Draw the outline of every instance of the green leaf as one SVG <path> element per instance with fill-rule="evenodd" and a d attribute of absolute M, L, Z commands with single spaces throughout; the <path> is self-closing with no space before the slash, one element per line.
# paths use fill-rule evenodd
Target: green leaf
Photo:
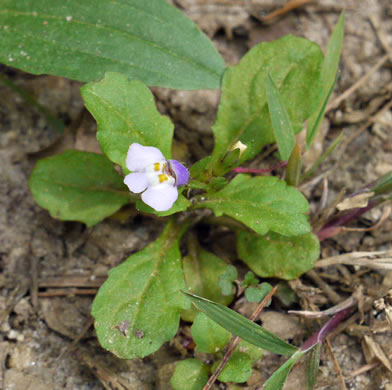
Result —
<path fill-rule="evenodd" d="M 253 302 L 260 303 L 272 289 L 272 286 L 268 283 L 264 282 L 255 287 L 248 287 L 245 291 L 245 295 L 246 299 L 250 302 Z M 270 304 L 268 303 L 267 307 Z"/>
<path fill-rule="evenodd" d="M 99 290 L 92 307 L 92 314 L 95 319 L 95 327 L 101 346 L 121 358 L 130 359 L 137 357 L 143 357 L 156 351 L 165 342 L 171 339 L 177 333 L 181 311 L 190 307 L 178 290 L 185 288 L 185 284 L 181 268 L 180 254 L 178 244 L 182 227 L 170 221 L 158 239 L 141 251 L 130 256 L 125 262 L 111 270 L 108 278 Z"/>
<path fill-rule="evenodd" d="M 287 355 L 291 355 L 296 352 L 298 348 L 287 343 L 277 336 L 258 325 L 234 311 L 220 304 L 216 303 L 195 295 L 183 292 L 196 306 L 199 309 L 216 322 L 234 335 L 238 336 L 252 344 L 258 347 L 278 354 Z"/>
<path fill-rule="evenodd" d="M 98 127 L 97 137 L 103 151 L 111 161 L 119 165 L 127 172 L 125 161 L 129 146 L 133 143 L 138 143 L 145 146 L 153 146 L 159 148 L 168 160 L 171 156 L 171 150 L 173 134 L 173 125 L 168 117 L 161 115 L 156 108 L 153 95 L 147 87 L 139 81 L 130 81 L 124 75 L 117 73 L 106 73 L 104 79 L 96 83 L 90 83 L 82 87 L 81 91 L 86 107 L 97 121 Z"/>
<path fill-rule="evenodd" d="M 216 353 L 223 349 L 229 341 L 231 337 L 230 333 L 211 319 L 201 312 L 199 312 L 195 318 L 194 322 L 191 328 L 192 332 L 192 337 L 196 345 L 196 349 L 201 352 L 206 353 Z"/>
<path fill-rule="evenodd" d="M 296 144 L 289 158 L 286 170 L 286 182 L 287 184 L 292 186 L 297 187 L 300 181 L 301 172 L 302 168 L 302 154 L 300 148 L 298 144 Z"/>
<path fill-rule="evenodd" d="M 277 88 L 269 73 L 267 73 L 266 84 L 266 93 L 269 111 L 274 135 L 279 151 L 281 160 L 288 160 L 295 145 L 296 144 L 295 135 L 287 110 L 280 96 L 279 90 Z"/>
<path fill-rule="evenodd" d="M 319 370 L 320 358 L 322 343 L 318 341 L 314 346 L 307 354 L 308 358 L 307 357 L 306 376 L 306 390 L 313 390 L 316 384 L 318 371 Z"/>
<path fill-rule="evenodd" d="M 294 290 L 292 290 L 287 282 L 282 281 L 278 284 L 278 288 L 273 296 L 278 299 L 284 307 L 290 307 L 294 304 L 299 302 L 299 299 L 297 295 Z"/>
<path fill-rule="evenodd" d="M 115 2 L 108 0 L 84 0 L 80 2 L 65 2 L 61 0 L 1 0 L 0 15 L 0 24 L 2 28 L 2 49 L 0 53 L 0 61 L 6 64 L 34 74 L 50 74 L 83 81 L 90 81 L 100 79 L 106 70 L 124 73 L 130 78 L 140 80 L 149 85 L 182 89 L 219 88 L 221 76 L 225 67 L 224 62 L 210 41 L 186 16 L 163 0 L 120 0 Z"/>
<path fill-rule="evenodd" d="M 277 370 L 273 374 L 267 381 L 264 385 L 264 390 L 282 390 L 288 375 L 295 364 L 304 354 L 302 351 L 298 351 L 293 355 Z"/>
<path fill-rule="evenodd" d="M 344 33 L 344 14 L 342 13 L 329 40 L 326 54 L 322 64 L 321 75 L 321 94 L 322 98 L 318 108 L 314 113 L 309 120 L 307 128 L 307 146 L 310 147 L 317 133 L 323 117 L 324 115 L 328 100 L 336 83 L 339 63 L 343 43 Z"/>
<path fill-rule="evenodd" d="M 275 141 L 274 134 L 268 110 L 265 82 L 268 71 L 275 82 L 280 94 L 282 102 L 286 106 L 295 134 L 302 130 L 304 121 L 312 114 L 317 106 L 319 95 L 319 76 L 322 59 L 322 52 L 317 45 L 305 39 L 294 37 L 289 35 L 273 42 L 262 43 L 254 47 L 244 56 L 239 64 L 226 70 L 224 74 L 223 81 L 221 102 L 219 107 L 217 121 L 213 128 L 215 139 L 215 147 L 213 153 L 213 162 L 216 163 L 239 140 L 248 147 L 241 157 L 241 162 L 252 158 L 260 152 L 264 145 Z"/>
<path fill-rule="evenodd" d="M 286 185 L 286 183 L 275 177 L 252 177 L 242 174 L 238 174 L 225 188 L 216 193 L 206 195 L 205 199 L 194 205 L 195 208 L 207 207 L 212 209 L 216 216 L 227 215 L 241 222 L 252 229 L 259 234 L 265 234 L 269 231 L 273 231 L 288 236 L 305 234 L 311 230 L 306 213 L 308 212 L 308 203 L 301 193 L 294 188 Z"/>
<path fill-rule="evenodd" d="M 218 284 L 220 288 L 222 293 L 224 296 L 228 296 L 233 295 L 233 293 L 235 286 L 235 281 L 238 277 L 237 269 L 233 266 L 229 265 L 224 273 L 219 277 Z M 199 294 L 202 295 L 204 294 Z"/>
<path fill-rule="evenodd" d="M 219 283 L 221 276 L 225 274 L 226 270 L 229 268 L 225 262 L 213 254 L 202 249 L 198 249 L 197 256 L 188 255 L 183 258 L 183 270 L 186 283 L 190 292 L 199 295 L 201 295 L 224 305 L 230 304 L 233 298 L 233 289 L 231 284 L 230 289 L 227 294 L 222 293 Z M 187 321 L 193 321 L 197 311 L 192 305 L 192 308 L 182 313 L 181 317 Z"/>
<path fill-rule="evenodd" d="M 184 211 L 191 205 L 190 201 L 185 198 L 182 194 L 179 194 L 179 196 L 177 200 L 172 207 L 168 210 L 163 212 L 159 212 L 153 209 L 149 206 L 145 204 L 142 200 L 138 200 L 136 203 L 136 208 L 140 211 L 145 213 L 152 214 L 162 217 L 167 216 L 174 214 L 178 212 Z"/>
<path fill-rule="evenodd" d="M 246 263 L 253 272 L 262 277 L 275 277 L 287 280 L 295 279 L 305 272 L 311 269 L 318 258 L 320 253 L 320 245 L 316 236 L 311 233 L 291 237 L 287 237 L 274 233 L 270 233 L 263 237 L 247 232 L 238 232 L 237 237 L 237 248 L 239 258 Z"/>
<path fill-rule="evenodd" d="M 243 340 L 242 339 L 236 349 L 240 352 L 247 354 L 251 359 L 253 363 L 257 362 L 262 356 L 264 352 L 264 350 L 253 345 Z"/>
<path fill-rule="evenodd" d="M 187 359 L 180 362 L 176 365 L 175 371 L 170 381 L 170 383 L 174 390 L 202 390 L 208 379 L 209 367 L 197 359 Z"/>
<path fill-rule="evenodd" d="M 122 179 L 115 170 L 112 163 L 103 155 L 75 150 L 70 150 L 61 154 L 38 161 L 29 179 L 29 186 L 35 200 L 40 206 L 48 210 L 52 217 L 64 220 L 80 221 L 92 226 L 119 210 L 123 205 L 132 202 L 132 197 Z"/>
<path fill-rule="evenodd" d="M 198 161 L 194 164 L 192 166 L 190 169 L 190 174 L 192 178 L 200 178 L 207 168 L 211 161 L 211 156 L 207 156 L 202 159 Z"/>
<path fill-rule="evenodd" d="M 221 373 L 218 377 L 218 380 L 222 382 L 229 382 L 242 383 L 248 381 L 251 376 L 252 372 L 252 360 L 248 354 L 235 350 L 234 352 L 223 369 Z M 217 361 L 212 367 L 212 371 L 216 371 L 215 370 L 221 361 Z"/>
<path fill-rule="evenodd" d="M 243 281 L 241 282 L 241 286 L 247 288 L 245 287 L 253 286 L 257 286 L 259 282 L 255 275 L 252 271 L 248 271 L 245 276 Z"/>

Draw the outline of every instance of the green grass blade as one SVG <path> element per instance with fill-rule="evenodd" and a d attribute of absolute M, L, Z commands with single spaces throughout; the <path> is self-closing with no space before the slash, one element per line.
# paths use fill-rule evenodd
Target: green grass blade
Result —
<path fill-rule="evenodd" d="M 294 355 L 289 358 L 280 368 L 273 373 L 273 374 L 267 381 L 264 385 L 264 390 L 282 390 L 288 375 L 294 365 L 305 353 L 301 351 L 297 351 Z"/>
<path fill-rule="evenodd" d="M 306 389 L 309 390 L 313 390 L 316 383 L 319 366 L 320 361 L 320 357 L 322 344 L 320 343 L 316 343 L 314 347 L 308 352 L 308 357 L 306 369 Z"/>
<path fill-rule="evenodd" d="M 279 91 L 268 72 L 266 80 L 266 92 L 270 116 L 274 134 L 280 154 L 281 160 L 288 160 L 296 144 L 294 131 L 286 108 L 283 103 Z"/>
<path fill-rule="evenodd" d="M 195 305 L 200 310 L 204 312 L 209 317 L 224 328 L 233 334 L 258 347 L 275 353 L 289 356 L 298 351 L 298 348 L 289 344 L 277 336 L 234 311 L 222 305 L 187 292 L 183 292 Z"/>
<path fill-rule="evenodd" d="M 344 33 L 344 14 L 342 13 L 329 40 L 327 50 L 322 66 L 321 76 L 322 86 L 321 97 L 322 95 L 322 102 L 320 105 L 320 109 L 309 119 L 307 134 L 307 147 L 309 148 L 313 141 L 316 135 L 325 112 L 328 100 L 336 83 L 338 75 L 338 67 L 342 48 Z"/>

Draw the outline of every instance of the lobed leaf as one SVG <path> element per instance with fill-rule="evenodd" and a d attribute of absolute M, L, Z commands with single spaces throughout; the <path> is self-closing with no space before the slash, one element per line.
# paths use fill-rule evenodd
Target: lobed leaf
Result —
<path fill-rule="evenodd" d="M 234 311 L 220 304 L 211 301 L 190 293 L 183 292 L 195 305 L 209 317 L 231 333 L 258 347 L 278 354 L 287 355 L 291 355 L 296 352 L 298 348 L 287 343 L 282 339 Z"/>
<path fill-rule="evenodd" d="M 301 193 L 294 188 L 286 185 L 286 183 L 275 177 L 252 177 L 242 174 L 238 174 L 230 183 L 219 192 L 208 194 L 198 203 L 193 206 L 196 208 L 207 207 L 213 210 L 216 216 L 227 215 L 241 222 L 259 234 L 263 235 L 270 231 L 289 236 L 305 234 L 311 230 L 306 213 L 308 212 L 308 203 Z"/>
<path fill-rule="evenodd" d="M 98 292 L 92 306 L 92 314 L 95 319 L 95 327 L 100 344 L 105 348 L 121 358 L 130 359 L 137 357 L 143 357 L 156 351 L 165 342 L 171 339 L 177 331 L 179 323 L 181 310 L 186 309 L 190 306 L 178 290 L 185 288 L 184 280 L 181 268 L 180 253 L 178 245 L 182 227 L 170 221 L 158 239 L 139 252 L 129 257 L 125 262 L 111 270 L 108 278 Z"/>
<path fill-rule="evenodd" d="M 209 367 L 197 359 L 185 359 L 177 364 L 173 375 L 170 381 L 170 383 L 174 390 L 201 390 L 207 382 L 208 380 Z"/>
<path fill-rule="evenodd" d="M 313 268 L 315 261 L 319 258 L 320 252 L 320 246 L 319 241 L 315 235 L 311 233 L 289 237 L 283 236 L 272 232 L 264 236 L 261 236 L 246 232 L 238 232 L 237 237 L 237 249 L 239 258 L 247 264 L 251 270 L 261 277 L 275 277 L 287 280 L 296 279 L 302 274 Z"/>
<path fill-rule="evenodd" d="M 29 186 L 35 200 L 40 206 L 48 210 L 52 217 L 64 220 L 80 221 L 87 224 L 87 226 L 92 226 L 119 210 L 122 206 L 135 200 L 129 192 L 122 179 L 115 170 L 112 163 L 103 155 L 75 150 L 68 150 L 61 154 L 38 161 L 29 179 Z"/>
<path fill-rule="evenodd" d="M 138 143 L 145 146 L 153 146 L 159 148 L 168 160 L 171 156 L 171 150 L 173 134 L 173 125 L 168 117 L 161 115 L 157 110 L 152 93 L 142 82 L 134 80 L 130 81 L 124 75 L 117 73 L 107 73 L 101 81 L 87 84 L 80 90 L 87 108 L 97 121 L 98 128 L 97 137 L 103 151 L 111 161 L 121 166 L 127 172 L 125 162 L 129 146 L 133 143 Z"/>
<path fill-rule="evenodd" d="M 163 0 L 140 1 L 136 0 L 84 0 L 79 2 L 58 0 L 0 0 L 0 24 L 2 28 L 2 40 L 0 54 L 0 61 L 6 64 L 34 74 L 49 74 L 66 77 L 81 81 L 90 81 L 100 79 L 107 70 L 124 73 L 130 78 L 140 80 L 151 86 L 185 89 L 219 88 L 221 76 L 225 68 L 223 60 L 207 37 L 199 30 L 197 26 L 178 10 Z"/>
<path fill-rule="evenodd" d="M 213 128 L 215 139 L 215 147 L 213 153 L 213 162 L 223 158 L 226 152 L 239 140 L 248 147 L 241 157 L 242 161 L 255 157 L 266 144 L 274 142 L 275 138 L 268 110 L 265 81 L 268 72 L 272 76 L 280 93 L 281 99 L 287 110 L 295 134 L 302 130 L 304 121 L 309 118 L 317 107 L 319 96 L 319 79 L 320 69 L 323 57 L 320 48 L 316 44 L 304 39 L 288 35 L 276 41 L 263 43 L 252 48 L 242 59 L 239 64 L 226 70 L 223 77 L 221 102 L 219 107 L 217 120 Z"/>

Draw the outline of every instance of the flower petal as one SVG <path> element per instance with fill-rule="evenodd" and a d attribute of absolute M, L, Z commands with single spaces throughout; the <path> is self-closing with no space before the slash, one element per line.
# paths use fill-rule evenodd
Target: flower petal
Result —
<path fill-rule="evenodd" d="M 127 175 L 124 179 L 124 183 L 128 186 L 129 190 L 134 193 L 139 193 L 143 191 L 148 187 L 149 183 L 149 178 L 147 174 L 143 173 L 132 173 Z"/>
<path fill-rule="evenodd" d="M 189 172 L 186 167 L 177 161 L 175 160 L 168 160 L 168 161 L 170 168 L 174 171 L 176 179 L 176 184 L 177 186 L 181 186 L 187 184 L 189 180 L 190 175 Z"/>
<path fill-rule="evenodd" d="M 178 192 L 176 187 L 171 185 L 157 185 L 147 189 L 141 196 L 144 203 L 145 203 L 157 211 L 166 211 L 171 208 L 178 197 Z"/>
<path fill-rule="evenodd" d="M 129 148 L 126 159 L 126 164 L 127 168 L 131 171 L 142 171 L 148 166 L 155 163 L 160 161 L 165 160 L 165 158 L 159 149 L 154 147 L 148 146 L 144 146 L 137 143 L 132 143 Z"/>

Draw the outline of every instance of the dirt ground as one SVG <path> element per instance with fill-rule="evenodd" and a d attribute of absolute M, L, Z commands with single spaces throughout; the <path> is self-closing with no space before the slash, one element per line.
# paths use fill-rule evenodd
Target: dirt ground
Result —
<path fill-rule="evenodd" d="M 100 150 L 95 138 L 95 123 L 85 111 L 79 91 L 81 83 L 48 76 L 37 77 L 1 66 L 0 71 L 62 119 L 68 127 L 64 137 L 53 131 L 39 112 L 5 84 L 0 85 L 0 389 L 27 390 L 61 389 L 98 390 L 104 389 L 167 390 L 175 362 L 186 357 L 181 340 L 189 331 L 189 324 L 184 324 L 175 340 L 148 358 L 130 361 L 120 360 L 102 350 L 94 336 L 88 311 L 94 295 L 110 268 L 120 263 L 132 253 L 141 249 L 158 234 L 160 227 L 151 217 L 137 215 L 132 207 L 90 229 L 77 222 L 62 222 L 51 218 L 47 212 L 35 204 L 29 191 L 27 181 L 37 159 L 70 148 L 93 151 Z M 301 188 L 310 201 L 313 214 L 332 202 L 343 188 L 350 193 L 392 170 L 392 71 L 392 0 L 328 0 L 309 3 L 266 22 L 262 19 L 285 4 L 287 0 L 172 0 L 209 35 L 229 65 L 235 64 L 255 44 L 276 39 L 286 34 L 302 36 L 316 42 L 325 50 L 329 35 L 343 8 L 346 16 L 345 35 L 340 75 L 322 131 L 306 163 L 308 167 L 344 128 L 344 137 L 340 147 L 320 169 L 317 178 Z M 392 368 L 389 359 L 392 354 L 391 331 L 383 310 L 364 307 L 362 322 L 360 317 L 333 338 L 323 349 L 317 389 L 339 390 L 348 389 L 392 389 Z M 318 269 L 289 284 L 300 297 L 300 307 L 326 309 L 355 293 L 362 297 L 375 299 L 392 286 L 392 273 L 386 268 L 376 270 L 358 266 L 337 265 Z M 216 91 L 174 91 L 154 89 L 159 109 L 175 121 L 176 153 L 191 164 L 212 150 L 213 138 L 209 129 L 214 122 L 219 95 Z M 322 258 L 353 252 L 392 250 L 392 219 L 388 218 L 373 230 L 348 232 L 322 242 Z M 265 326 L 280 332 L 298 345 L 318 326 L 317 321 L 303 320 L 286 314 L 290 308 L 276 299 L 262 319 Z M 267 352 L 259 362 L 249 382 L 237 388 L 261 390 L 262 384 L 283 360 Z M 219 242 L 208 242 L 214 231 L 205 239 L 211 250 L 226 259 L 237 260 L 227 232 Z M 373 210 L 351 225 L 362 228 L 373 227 L 388 210 L 384 205 Z M 303 364 L 293 370 L 285 390 L 304 388 Z M 239 300 L 235 307 L 249 316 L 252 306 Z M 256 159 L 251 166 L 265 167 L 275 163 L 270 159 L 262 161 Z M 220 383 L 215 389 L 235 389 Z"/>

